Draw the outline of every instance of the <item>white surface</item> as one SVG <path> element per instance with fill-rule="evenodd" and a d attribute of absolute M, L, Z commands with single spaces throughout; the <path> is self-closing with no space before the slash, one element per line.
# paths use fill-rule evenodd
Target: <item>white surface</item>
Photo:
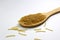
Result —
<path fill-rule="evenodd" d="M 43 40 L 60 40 L 60 13 L 55 15 L 51 17 L 47 20 L 47 25 L 45 26 L 50 27 L 55 31 L 52 32 L 48 31 L 45 33 L 34 33 L 33 29 L 29 29 L 26 33 L 29 35 L 24 37 L 19 35 L 16 33 L 18 32 L 6 30 L 9 28 L 18 24 L 18 22 L 19 18 L 20 18 L 25 15 L 30 14 L 41 12 L 47 12 L 55 8 L 60 7 L 60 0 L 0 0 L 0 40 L 32 40 L 36 37 L 39 37 Z M 17 34 L 18 36 L 11 38 L 6 38 L 4 37 L 8 34 Z M 40 25 L 39 27 L 41 27 Z M 42 26 L 43 26 L 43 25 L 42 24 Z M 30 32 L 30 30 L 31 30 L 31 31 Z"/>

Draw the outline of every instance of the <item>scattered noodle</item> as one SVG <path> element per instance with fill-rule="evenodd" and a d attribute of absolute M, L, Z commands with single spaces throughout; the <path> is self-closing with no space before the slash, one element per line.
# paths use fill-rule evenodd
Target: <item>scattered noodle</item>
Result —
<path fill-rule="evenodd" d="M 7 35 L 6 37 L 8 38 L 9 37 L 15 37 L 17 35 Z"/>
<path fill-rule="evenodd" d="M 33 39 L 36 40 L 40 40 L 42 39 L 36 38 Z"/>
<path fill-rule="evenodd" d="M 23 36 L 26 36 L 26 34 L 21 33 L 17 33 Z"/>
<path fill-rule="evenodd" d="M 7 30 L 16 30 L 20 29 L 16 26 L 14 27 L 13 27 Z"/>
<path fill-rule="evenodd" d="M 7 30 L 15 30 L 19 32 L 25 32 L 27 30 L 25 29 L 26 30 L 18 29 L 20 28 L 16 26 L 14 27 L 13 27 Z"/>
<path fill-rule="evenodd" d="M 18 32 L 25 32 L 25 30 L 18 30 Z"/>
<path fill-rule="evenodd" d="M 37 29 L 33 29 L 36 30 L 41 30 L 41 28 L 35 28 Z"/>
<path fill-rule="evenodd" d="M 38 32 L 47 32 L 44 30 L 37 30 L 39 31 L 35 31 Z"/>
<path fill-rule="evenodd" d="M 41 28 L 37 29 L 33 29 L 37 32 L 46 32 L 46 31 L 41 29 Z"/>
<path fill-rule="evenodd" d="M 45 28 L 47 30 L 52 31 L 54 31 L 48 28 Z"/>

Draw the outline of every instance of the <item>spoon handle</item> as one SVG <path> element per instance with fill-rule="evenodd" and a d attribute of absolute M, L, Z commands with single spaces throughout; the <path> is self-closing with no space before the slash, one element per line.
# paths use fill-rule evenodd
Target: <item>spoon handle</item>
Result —
<path fill-rule="evenodd" d="M 49 16 L 56 14 L 60 12 L 60 7 L 58 8 L 57 8 L 47 13 L 46 15 Z"/>

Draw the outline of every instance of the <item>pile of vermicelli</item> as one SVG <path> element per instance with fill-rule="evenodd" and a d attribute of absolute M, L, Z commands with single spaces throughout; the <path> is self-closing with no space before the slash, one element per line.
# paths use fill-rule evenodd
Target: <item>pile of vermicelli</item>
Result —
<path fill-rule="evenodd" d="M 37 23 L 45 19 L 46 17 L 47 16 L 40 14 L 42 13 L 36 13 L 38 14 L 33 14 L 26 16 L 22 17 L 20 21 L 19 19 L 19 25 L 20 23 L 21 22 L 22 22 L 26 25 L 29 25 Z"/>

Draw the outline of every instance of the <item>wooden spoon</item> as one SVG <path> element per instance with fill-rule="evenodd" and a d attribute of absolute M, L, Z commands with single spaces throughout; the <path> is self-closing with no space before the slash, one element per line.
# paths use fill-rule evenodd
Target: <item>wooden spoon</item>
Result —
<path fill-rule="evenodd" d="M 32 24 L 27 25 L 29 24 L 25 25 L 27 24 L 23 24 L 25 23 L 21 21 L 22 19 L 22 18 L 18 21 L 21 26 L 28 28 L 32 28 L 42 24 L 51 16 L 60 12 L 60 7 L 58 8 L 57 8 L 51 11 L 46 13 L 42 13 L 42 17 L 44 14 L 45 18 L 43 20 Z M 27 18 L 29 15 L 26 16 Z M 35 21 L 37 20 L 36 18 Z M 34 14 L 33 13 L 33 15 L 34 15 Z M 28 23 L 29 23 L 29 22 L 28 21 Z M 25 16 L 24 16 L 24 17 L 25 17 Z"/>

